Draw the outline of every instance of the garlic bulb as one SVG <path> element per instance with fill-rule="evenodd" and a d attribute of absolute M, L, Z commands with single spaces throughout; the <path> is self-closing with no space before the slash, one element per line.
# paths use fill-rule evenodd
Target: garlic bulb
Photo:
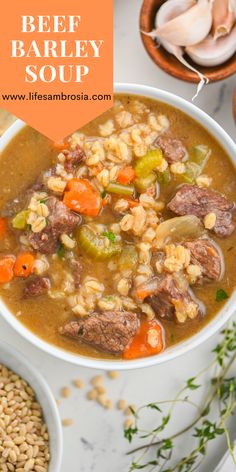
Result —
<path fill-rule="evenodd" d="M 232 28 L 236 18 L 236 0 L 214 0 L 212 14 L 213 18 L 212 33 L 215 40 L 222 36 L 229 34 Z"/>
<path fill-rule="evenodd" d="M 185 56 L 186 52 L 192 60 L 197 64 L 204 66 L 217 66 L 228 60 L 232 56 L 236 50 L 236 24 L 233 26 L 236 21 L 236 0 L 166 0 L 157 11 L 155 22 L 155 29 L 149 33 L 143 32 L 143 34 L 147 35 L 156 40 L 157 44 L 161 45 L 171 54 L 177 58 L 180 63 L 198 75 L 199 81 L 196 94 L 193 98 L 193 101 L 206 83 L 210 80 L 188 62 Z"/>
<path fill-rule="evenodd" d="M 212 21 L 212 0 L 198 0 L 198 3 L 183 13 L 162 25 L 155 30 L 155 36 L 162 41 L 164 40 L 176 46 L 187 46 L 199 43 L 201 41 L 205 38 L 211 29 Z"/>
<path fill-rule="evenodd" d="M 206 39 L 200 43 L 196 45 L 186 48 L 186 51 L 193 61 L 200 65 L 205 66 L 216 66 L 221 64 L 228 60 L 236 51 L 236 24 L 231 31 L 227 36 L 220 37 L 216 41 L 210 34 Z"/>

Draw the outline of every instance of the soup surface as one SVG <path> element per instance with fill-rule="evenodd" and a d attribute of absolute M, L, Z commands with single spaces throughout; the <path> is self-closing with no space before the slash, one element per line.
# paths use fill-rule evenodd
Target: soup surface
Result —
<path fill-rule="evenodd" d="M 209 133 L 193 120 L 178 110 L 159 102 L 134 96 L 117 96 L 113 108 L 61 143 L 53 143 L 29 127 L 24 128 L 12 141 L 1 155 L 0 178 L 0 295 L 9 308 L 26 327 L 48 342 L 81 355 L 108 358 L 119 357 L 127 360 L 155 354 L 198 331 L 214 316 L 234 290 L 236 277 L 234 266 L 236 250 L 233 216 L 236 193 L 235 170 L 224 150 Z"/>

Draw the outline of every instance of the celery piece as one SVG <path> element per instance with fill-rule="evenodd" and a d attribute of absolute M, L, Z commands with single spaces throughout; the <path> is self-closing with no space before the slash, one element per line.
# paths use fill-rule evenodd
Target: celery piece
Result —
<path fill-rule="evenodd" d="M 131 197 L 133 196 L 135 189 L 133 185 L 125 185 L 113 182 L 112 182 L 106 187 L 106 191 L 109 193 L 121 195 Z"/>
<path fill-rule="evenodd" d="M 123 248 L 118 261 L 118 268 L 121 272 L 123 271 L 130 270 L 134 270 L 137 265 L 138 261 L 138 254 L 136 248 L 132 245 L 125 245 Z"/>
<path fill-rule="evenodd" d="M 153 172 L 151 172 L 147 177 L 141 178 L 143 177 L 137 178 L 135 179 L 134 184 L 136 189 L 139 193 L 143 193 L 144 192 L 155 182 L 156 182 L 157 178 L 156 174 Z"/>
<path fill-rule="evenodd" d="M 163 155 L 161 149 L 157 149 L 155 150 L 148 151 L 146 155 L 138 159 L 135 165 L 135 172 L 137 177 L 140 178 L 144 178 L 146 177 L 163 162 Z"/>
<path fill-rule="evenodd" d="M 186 165 L 186 172 L 180 175 L 181 179 L 185 181 L 187 183 L 193 183 L 196 179 L 201 173 L 201 167 L 197 164 L 193 162 L 187 162 Z"/>
<path fill-rule="evenodd" d="M 166 171 L 161 172 L 157 172 L 157 180 L 159 184 L 165 184 L 169 183 L 171 179 L 171 175 L 169 169 L 164 170 Z"/>
<path fill-rule="evenodd" d="M 77 230 L 76 237 L 78 245 L 87 255 L 93 259 L 100 260 L 105 260 L 120 253 L 122 249 L 122 243 L 119 241 L 115 241 L 113 242 L 109 240 L 104 236 L 98 234 L 92 229 L 88 226 L 84 225 Z M 109 242 L 107 245 L 107 239 Z"/>
<path fill-rule="evenodd" d="M 211 153 L 211 151 L 209 147 L 205 145 L 198 145 L 191 148 L 189 154 L 189 161 L 197 164 L 203 169 Z"/>
<path fill-rule="evenodd" d="M 31 210 L 23 210 L 16 214 L 12 221 L 12 224 L 13 228 L 21 230 L 24 230 L 27 226 L 27 219 L 29 215 L 30 211 Z"/>

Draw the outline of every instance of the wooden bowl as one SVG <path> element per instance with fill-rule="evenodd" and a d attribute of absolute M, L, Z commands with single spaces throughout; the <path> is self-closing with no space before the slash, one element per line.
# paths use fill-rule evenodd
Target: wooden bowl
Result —
<path fill-rule="evenodd" d="M 199 81 L 198 75 L 188 69 L 177 60 L 174 56 L 169 53 L 162 47 L 158 47 L 153 39 L 141 33 L 143 44 L 149 55 L 155 63 L 157 65 L 170 75 L 187 82 L 198 83 Z M 236 73 L 236 53 L 229 60 L 220 66 L 210 67 L 204 67 L 197 65 L 189 58 L 188 59 L 189 63 L 193 65 L 212 82 L 222 80 Z M 143 3 L 140 14 L 140 31 L 150 32 L 155 26 L 155 17 L 157 12 L 160 7 L 166 0 L 144 0 Z"/>
<path fill-rule="evenodd" d="M 233 113 L 235 122 L 236 124 L 236 90 L 235 88 L 233 99 Z"/>

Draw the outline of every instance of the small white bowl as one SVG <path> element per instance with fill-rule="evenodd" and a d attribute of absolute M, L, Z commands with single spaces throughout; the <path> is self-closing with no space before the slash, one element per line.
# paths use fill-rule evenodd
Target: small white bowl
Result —
<path fill-rule="evenodd" d="M 59 472 L 62 459 L 63 441 L 61 421 L 56 403 L 52 393 L 44 378 L 38 372 L 19 351 L 16 350 L 9 345 L 1 341 L 0 344 L 0 363 L 6 366 L 25 380 L 26 380 L 35 392 L 37 399 L 41 406 L 43 411 L 45 421 L 47 425 L 49 434 L 49 444 L 51 459 L 49 465 L 48 472 Z"/>
<path fill-rule="evenodd" d="M 195 348 L 222 328 L 222 327 L 234 312 L 236 308 L 236 292 L 234 292 L 222 309 L 218 313 L 204 328 L 191 337 L 172 347 L 168 348 L 161 354 L 129 361 L 96 359 L 83 356 L 66 351 L 44 341 L 30 331 L 9 311 L 4 302 L 0 300 L 0 312 L 9 324 L 19 333 L 29 341 L 41 349 L 56 357 L 74 364 L 98 369 L 113 370 L 111 369 L 124 370 L 140 368 L 160 364 L 175 358 Z M 234 164 L 236 166 L 236 145 L 233 141 L 220 125 L 204 112 L 186 100 L 173 94 L 148 86 L 133 84 L 115 84 L 115 93 L 131 94 L 146 97 L 166 103 L 182 111 L 198 122 L 212 134 L 216 140 L 220 142 Z M 0 153 L 16 134 L 26 125 L 18 119 L 6 132 L 0 140 Z"/>

